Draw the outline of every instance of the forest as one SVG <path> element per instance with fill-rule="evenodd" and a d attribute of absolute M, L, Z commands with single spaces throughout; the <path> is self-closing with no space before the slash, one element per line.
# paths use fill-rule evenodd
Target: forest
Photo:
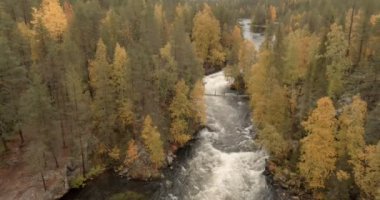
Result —
<path fill-rule="evenodd" d="M 55 199 L 61 198 L 70 188 L 83 188 L 98 176 L 109 171 L 132 180 L 152 181 L 162 179 L 164 170 L 168 168 L 176 157 L 176 152 L 195 140 L 199 131 L 208 127 L 204 77 L 222 70 L 232 82 L 230 89 L 236 93 L 248 95 L 251 118 L 256 131 L 254 142 L 269 154 L 265 169 L 276 186 L 301 199 L 369 199 L 380 200 L 380 1 L 370 0 L 100 0 L 1 0 L 0 7 L 0 199 L 34 199 Z M 262 35 L 265 39 L 259 48 L 243 37 L 243 32 L 239 24 L 239 19 L 252 19 L 251 31 Z M 34 188 L 33 192 L 24 192 L 30 187 Z"/>

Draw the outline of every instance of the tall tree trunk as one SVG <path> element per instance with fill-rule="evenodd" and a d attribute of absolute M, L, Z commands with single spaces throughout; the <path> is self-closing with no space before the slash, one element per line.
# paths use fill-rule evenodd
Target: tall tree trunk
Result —
<path fill-rule="evenodd" d="M 347 56 L 351 55 L 350 54 L 351 42 L 352 30 L 353 26 L 353 22 L 355 10 L 355 2 L 352 7 L 352 11 L 350 19 L 349 33 L 348 38 L 348 43 Z"/>
<path fill-rule="evenodd" d="M 24 22 L 27 26 L 28 23 L 27 16 L 26 12 L 27 14 L 27 5 L 25 4 L 27 4 L 26 0 L 23 0 L 23 16 Z"/>
<path fill-rule="evenodd" d="M 18 130 L 18 132 L 21 142 L 20 146 L 23 146 L 25 141 L 24 140 L 23 132 L 21 128 Z"/>
<path fill-rule="evenodd" d="M 66 134 L 64 128 L 63 120 L 62 118 L 62 114 L 60 118 L 60 125 L 62 140 L 62 147 L 65 148 L 67 147 L 66 142 Z"/>
<path fill-rule="evenodd" d="M 87 59 L 85 65 L 87 66 L 86 69 L 86 77 L 87 81 L 86 82 L 88 83 L 87 87 L 89 91 L 91 99 L 92 100 L 94 100 L 95 94 L 95 92 L 93 88 L 90 83 L 90 74 L 89 70 L 90 64 L 88 60 Z"/>
<path fill-rule="evenodd" d="M 40 173 L 42 179 L 44 190 L 45 191 L 47 191 L 47 187 L 46 183 L 45 178 L 42 171 Z"/>
<path fill-rule="evenodd" d="M 83 177 L 86 177 L 86 175 L 85 162 L 84 153 L 82 140 L 82 136 L 80 136 L 80 148 L 81 152 L 82 166 L 82 171 Z"/>
<path fill-rule="evenodd" d="M 358 57 L 358 61 L 357 59 L 356 64 L 357 66 L 360 62 L 361 61 L 364 47 L 365 40 L 364 36 L 365 37 L 367 29 L 366 31 L 366 25 L 364 25 L 362 35 L 360 39 L 360 43 Z"/>
<path fill-rule="evenodd" d="M 59 108 L 60 121 L 60 125 L 62 141 L 62 147 L 65 148 L 67 147 L 66 142 L 66 134 L 64 126 L 64 115 L 66 114 L 64 102 L 62 102 L 63 95 L 61 91 L 60 93 L 58 90 L 57 99 L 57 103 Z M 62 95 L 59 95 L 60 94 Z"/>
<path fill-rule="evenodd" d="M 44 165 L 44 169 L 48 168 L 47 167 L 47 161 L 45 152 L 43 152 L 43 157 Z"/>
<path fill-rule="evenodd" d="M 51 152 L 55 162 L 56 168 L 59 168 L 59 165 L 57 157 L 54 151 L 54 150 L 51 149 Z"/>

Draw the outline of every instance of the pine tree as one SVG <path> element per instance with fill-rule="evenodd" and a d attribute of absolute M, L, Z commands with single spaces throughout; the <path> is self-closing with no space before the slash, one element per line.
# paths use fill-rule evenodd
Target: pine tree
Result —
<path fill-rule="evenodd" d="M 151 161 L 153 164 L 155 168 L 159 168 L 164 165 L 165 158 L 165 154 L 163 149 L 163 145 L 160 134 L 157 129 L 153 124 L 151 117 L 148 115 L 147 117 L 146 115 L 143 125 L 143 129 L 141 133 L 141 136 L 145 145 L 149 152 Z"/>
<path fill-rule="evenodd" d="M 159 30 L 160 31 L 156 34 L 159 34 L 160 41 L 161 43 L 159 44 L 163 45 L 163 42 L 168 40 L 169 30 L 169 25 L 166 18 L 164 8 L 163 10 L 163 5 L 159 3 L 156 3 L 154 6 L 154 17 Z"/>
<path fill-rule="evenodd" d="M 186 7 L 177 6 L 175 19 L 174 20 L 170 38 L 171 50 L 171 54 L 177 64 L 178 75 L 178 79 L 184 79 L 187 83 L 192 85 L 199 79 L 203 76 L 204 72 L 201 62 L 197 57 L 194 45 L 191 43 L 189 34 L 186 30 Z"/>
<path fill-rule="evenodd" d="M 94 94 L 92 105 L 92 109 L 94 125 L 98 133 L 98 136 L 101 141 L 110 144 L 113 138 L 111 138 L 112 134 L 110 133 L 114 124 L 115 120 L 114 104 L 113 102 L 112 91 L 110 83 L 111 67 L 107 60 L 106 52 L 106 48 L 102 40 L 99 40 L 96 51 L 95 59 L 91 61 L 89 67 L 89 74 L 90 84 Z"/>
<path fill-rule="evenodd" d="M 303 126 L 309 135 L 301 140 L 301 156 L 299 165 L 300 173 L 307 181 L 309 188 L 316 189 L 324 188 L 327 179 L 335 169 L 336 156 L 335 141 L 335 134 L 337 127 L 337 121 L 335 118 L 336 112 L 331 99 L 327 97 L 323 97 L 317 101 L 317 106 L 306 121 L 302 123 Z"/>
<path fill-rule="evenodd" d="M 83 71 L 81 64 L 80 66 L 81 60 L 77 57 L 81 54 L 77 54 L 78 48 L 69 40 L 65 40 L 65 48 L 67 51 L 64 58 L 67 62 L 65 62 L 65 84 L 67 88 L 68 97 L 69 113 L 68 122 L 69 120 L 71 141 L 70 149 L 73 153 L 73 157 L 79 155 L 81 162 L 82 173 L 83 177 L 86 177 L 86 164 L 88 160 L 88 156 L 86 156 L 85 146 L 89 146 L 89 140 L 90 134 L 86 133 L 90 123 L 90 111 L 89 113 L 91 102 L 90 95 L 87 89 L 87 85 L 84 80 Z"/>
<path fill-rule="evenodd" d="M 160 53 L 159 55 L 155 57 L 155 66 L 156 64 L 155 74 L 157 78 L 157 84 L 160 97 L 160 100 L 165 103 L 173 94 L 174 90 L 174 87 L 177 81 L 178 77 L 178 70 L 177 63 L 172 55 L 172 47 L 171 43 L 167 43 L 164 47 L 160 49 Z"/>
<path fill-rule="evenodd" d="M 56 113 L 51 100 L 48 94 L 48 90 L 45 84 L 43 83 L 38 70 L 36 67 L 33 67 L 30 74 L 31 78 L 31 83 L 28 89 L 22 97 L 21 101 L 22 105 L 21 113 L 24 118 L 23 122 L 30 124 L 36 131 L 36 135 L 37 140 L 35 144 L 30 147 L 35 148 L 36 152 L 47 152 L 51 153 L 54 159 L 55 165 L 57 168 L 59 167 L 58 158 L 57 159 L 59 147 L 58 142 L 59 141 L 55 125 L 54 126 L 56 117 L 55 114 Z M 41 163 L 36 163 L 37 165 L 41 165 Z M 40 154 L 35 156 L 41 156 Z"/>
<path fill-rule="evenodd" d="M 20 107 L 19 102 L 19 98 L 20 94 L 24 89 L 26 82 L 26 71 L 22 63 L 22 58 L 18 51 L 22 46 L 16 41 L 13 39 L 18 39 L 17 28 L 15 23 L 11 20 L 9 16 L 2 12 L 0 15 L 0 83 L 0 138 L 5 150 L 8 150 L 6 139 L 13 131 L 20 131 L 21 143 L 23 143 L 23 139 L 20 125 L 21 119 L 19 115 L 19 111 Z M 0 11 L 2 11 L 1 7 Z"/>
<path fill-rule="evenodd" d="M 345 24 L 345 33 L 347 34 L 348 42 L 348 46 L 347 53 L 350 57 L 352 63 L 356 63 L 359 59 L 359 54 L 361 35 L 361 26 L 364 16 L 363 10 L 359 9 L 360 10 L 356 10 L 355 7 L 348 10 L 346 15 Z"/>

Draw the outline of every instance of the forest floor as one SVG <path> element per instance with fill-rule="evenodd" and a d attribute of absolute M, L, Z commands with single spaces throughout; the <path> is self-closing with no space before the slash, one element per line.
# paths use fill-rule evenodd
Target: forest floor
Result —
<path fill-rule="evenodd" d="M 27 144 L 20 148 L 20 140 L 12 140 L 8 142 L 9 150 L 10 151 L 4 152 L 0 155 L 0 199 L 8 200 L 29 200 L 52 199 L 62 194 L 67 191 L 68 187 L 65 173 L 67 168 L 62 164 L 61 168 L 44 171 L 47 187 L 47 191 L 44 191 L 43 183 L 39 173 L 30 169 L 27 162 L 23 159 L 27 152 Z M 60 157 L 61 163 L 65 160 L 64 157 Z"/>

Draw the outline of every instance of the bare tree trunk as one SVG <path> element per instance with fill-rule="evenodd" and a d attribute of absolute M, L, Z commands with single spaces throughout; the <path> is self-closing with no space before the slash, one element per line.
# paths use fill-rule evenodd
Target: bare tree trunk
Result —
<path fill-rule="evenodd" d="M 62 117 L 62 113 L 61 115 L 60 124 L 61 132 L 62 140 L 62 144 L 63 148 L 64 148 L 68 147 L 66 145 L 66 141 L 65 137 L 66 139 L 66 134 L 64 128 L 63 120 Z"/>
<path fill-rule="evenodd" d="M 88 60 L 87 59 L 85 64 L 86 66 L 86 77 L 87 81 L 86 82 L 88 83 L 87 87 L 90 93 L 91 100 L 94 100 L 95 93 L 93 88 L 90 83 L 89 66 L 90 65 Z"/>
<path fill-rule="evenodd" d="M 60 122 L 60 127 L 61 131 L 62 143 L 63 148 L 64 148 L 68 147 L 66 145 L 66 135 L 64 127 L 64 115 L 66 114 L 61 112 L 65 112 L 64 104 L 61 99 L 61 98 L 59 97 L 63 95 L 60 93 L 61 95 L 56 95 L 58 96 L 57 98 L 57 102 L 59 109 L 60 107 L 59 111 L 60 119 L 59 118 Z M 62 111 L 61 109 L 62 107 Z"/>
<path fill-rule="evenodd" d="M 48 168 L 47 167 L 47 161 L 45 152 L 43 152 L 43 157 L 44 165 L 44 169 Z"/>
<path fill-rule="evenodd" d="M 352 7 L 352 11 L 350 19 L 349 33 L 348 38 L 348 43 L 347 56 L 351 55 L 350 54 L 351 42 L 352 30 L 353 26 L 353 22 L 355 10 L 355 2 Z"/>
<path fill-rule="evenodd" d="M 28 22 L 27 17 L 26 12 L 27 14 L 27 9 L 26 0 L 23 0 L 23 16 L 24 22 L 27 26 Z"/>
<path fill-rule="evenodd" d="M 366 33 L 367 30 L 365 29 L 367 28 L 365 24 L 363 30 L 360 40 L 360 41 L 358 60 L 357 59 L 356 64 L 359 64 L 362 58 L 363 50 L 364 48 L 365 50 L 364 45 L 365 41 L 364 37 Z"/>
<path fill-rule="evenodd" d="M 21 142 L 20 146 L 23 146 L 25 141 L 24 140 L 23 132 L 22 129 L 19 129 L 18 132 Z"/>
<path fill-rule="evenodd" d="M 51 152 L 53 156 L 55 162 L 56 168 L 59 168 L 59 165 L 57 157 L 54 151 L 52 149 Z"/>
<path fill-rule="evenodd" d="M 47 187 L 45 179 L 42 171 L 40 173 L 42 179 L 44 190 L 45 191 L 47 191 Z"/>
<path fill-rule="evenodd" d="M 80 138 L 80 148 L 81 152 L 82 166 L 82 171 L 83 177 L 87 177 L 86 176 L 85 161 L 83 148 L 82 137 L 81 135 Z"/>

